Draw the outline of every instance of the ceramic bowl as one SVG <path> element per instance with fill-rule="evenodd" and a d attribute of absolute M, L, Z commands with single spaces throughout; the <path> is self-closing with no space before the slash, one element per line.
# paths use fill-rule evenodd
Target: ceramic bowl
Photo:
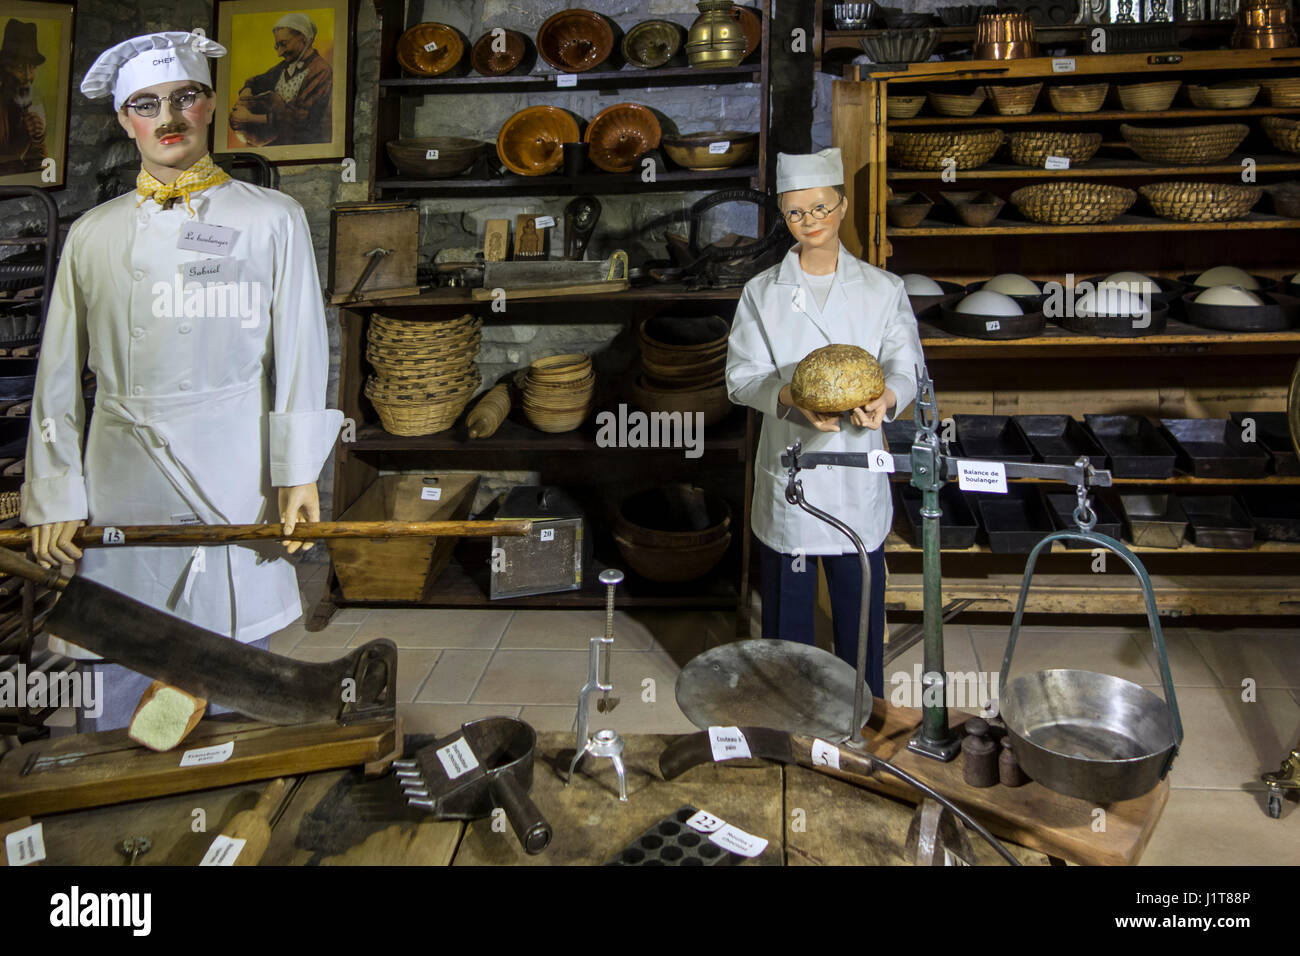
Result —
<path fill-rule="evenodd" d="M 396 56 L 400 65 L 408 72 L 421 77 L 434 77 L 447 73 L 459 64 L 465 52 L 465 42 L 459 31 L 445 23 L 425 22 L 412 27 L 400 36 L 396 45 Z"/>
<path fill-rule="evenodd" d="M 536 35 L 538 51 L 546 62 L 561 72 L 576 73 L 588 71 L 605 62 L 613 51 L 615 38 L 614 29 L 610 21 L 595 11 L 580 9 L 559 11 L 544 22 Z"/>
<path fill-rule="evenodd" d="M 568 113 L 559 107 L 540 105 L 527 108 L 511 116 L 501 128 L 497 138 L 497 153 L 503 164 L 515 174 L 528 176 L 539 176 L 555 172 L 563 164 L 563 143 L 580 141 L 578 122 Z"/>
<path fill-rule="evenodd" d="M 584 139 L 589 145 L 589 158 L 597 167 L 608 172 L 621 173 L 633 170 L 638 157 L 660 145 L 661 127 L 654 113 L 647 107 L 633 103 L 619 103 L 604 109 L 589 122 Z"/>

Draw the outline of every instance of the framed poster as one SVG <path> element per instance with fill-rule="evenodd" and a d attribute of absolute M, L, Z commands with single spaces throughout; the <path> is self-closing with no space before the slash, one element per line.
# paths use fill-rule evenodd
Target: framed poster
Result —
<path fill-rule="evenodd" d="M 49 3 L 30 0 L 7 0 L 0 8 L 0 185 L 27 185 L 59 189 L 65 184 L 69 101 L 71 81 L 74 5 L 69 3 Z"/>
<path fill-rule="evenodd" d="M 300 6 L 292 0 L 216 0 L 217 39 L 229 52 L 217 60 L 216 112 L 213 123 L 214 153 L 253 152 L 274 163 L 307 163 L 340 160 L 349 154 L 350 136 L 352 0 L 308 0 Z"/>

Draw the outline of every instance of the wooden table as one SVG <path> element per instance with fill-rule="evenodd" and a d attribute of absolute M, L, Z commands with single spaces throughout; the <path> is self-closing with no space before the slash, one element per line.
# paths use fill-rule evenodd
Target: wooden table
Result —
<path fill-rule="evenodd" d="M 629 735 L 625 748 L 629 801 L 621 804 L 611 762 L 587 757 L 572 786 L 565 788 L 562 773 L 572 755 L 573 737 L 566 733 L 539 733 L 532 797 L 553 827 L 554 839 L 544 854 L 526 856 L 506 821 L 438 822 L 403 805 L 394 776 L 367 781 L 359 770 L 325 771 L 293 778 L 272 818 L 272 838 L 263 865 L 586 865 L 607 863 L 655 822 L 688 803 L 770 842 L 753 862 L 762 865 L 906 865 L 903 845 L 915 797 L 907 793 L 877 793 L 810 770 L 758 761 L 738 761 L 697 767 L 668 783 L 658 776 L 658 756 L 671 738 L 657 735 Z M 136 865 L 194 865 L 202 858 L 212 839 L 236 812 L 251 808 L 267 784 L 259 782 L 42 817 L 49 864 L 116 865 L 123 861 L 117 848 L 127 836 L 148 836 L 153 848 Z M 1081 821 L 1063 821 L 1066 852 L 1048 851 L 1078 862 L 1136 862 L 1165 802 L 1165 783 L 1121 814 L 1111 807 L 1107 833 L 1094 833 Z M 1000 787 L 977 792 L 985 805 L 1041 799 L 1042 788 L 1034 784 L 1012 791 Z M 920 760 L 932 775 L 960 777 L 960 763 L 941 765 L 907 754 L 898 754 L 899 764 Z M 1012 851 L 1027 865 L 1047 865 L 1051 860 L 1042 850 L 1012 845 Z M 972 834 L 971 843 L 979 863 L 1001 864 L 993 850 Z M 883 746 L 896 746 L 898 727 L 879 728 Z M 1082 827 L 1089 836 L 1070 836 Z"/>

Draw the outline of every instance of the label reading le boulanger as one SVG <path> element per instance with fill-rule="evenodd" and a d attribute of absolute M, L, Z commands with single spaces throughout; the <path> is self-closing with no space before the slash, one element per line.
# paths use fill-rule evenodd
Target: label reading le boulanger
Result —
<path fill-rule="evenodd" d="M 767 840 L 753 835 L 739 829 L 704 811 L 699 811 L 687 821 L 687 825 L 702 833 L 708 834 L 710 841 L 722 848 L 746 857 L 756 857 L 769 845 Z"/>
<path fill-rule="evenodd" d="M 1005 466 L 1002 462 L 990 461 L 958 460 L 959 488 L 964 491 L 979 491 L 1006 494 L 1008 490 L 1007 486 Z"/>
<path fill-rule="evenodd" d="M 218 745 L 190 750 L 183 753 L 180 762 L 181 767 L 197 766 L 220 763 L 228 760 L 233 753 L 234 740 Z"/>
<path fill-rule="evenodd" d="M 435 752 L 449 779 L 454 780 L 479 766 L 477 759 L 465 739 L 461 737 Z"/>
<path fill-rule="evenodd" d="M 710 726 L 708 732 L 714 761 L 750 758 L 751 752 L 746 739 L 738 727 L 730 727 Z"/>
<path fill-rule="evenodd" d="M 219 834 L 214 840 L 207 853 L 199 865 L 204 866 L 233 866 L 246 843 L 246 839 L 234 838 Z"/>
<path fill-rule="evenodd" d="M 43 824 L 37 823 L 8 834 L 5 838 L 5 849 L 8 866 L 24 866 L 39 862 L 47 858 L 43 840 Z"/>

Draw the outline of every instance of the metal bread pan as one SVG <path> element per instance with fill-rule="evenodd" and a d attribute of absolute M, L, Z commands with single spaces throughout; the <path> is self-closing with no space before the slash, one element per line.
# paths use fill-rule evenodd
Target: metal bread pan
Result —
<path fill-rule="evenodd" d="M 1047 508 L 1057 530 L 1075 530 L 1077 526 L 1073 515 L 1078 502 L 1074 493 L 1049 493 L 1044 486 L 1042 492 Z M 1121 535 L 1122 523 L 1119 517 L 1105 500 L 1095 493 L 1091 497 L 1091 507 L 1096 517 L 1096 524 L 1093 530 L 1118 540 Z M 1064 544 L 1068 549 L 1087 550 L 1093 546 L 1084 542 L 1065 540 Z"/>
<path fill-rule="evenodd" d="M 1169 494 L 1138 494 L 1120 495 L 1120 502 L 1130 541 L 1136 546 L 1175 549 L 1181 547 L 1187 528 L 1187 517 L 1177 497 Z"/>
<path fill-rule="evenodd" d="M 1252 487 L 1241 491 L 1241 500 L 1248 516 L 1255 526 L 1258 539 L 1268 541 L 1300 542 L 1300 496 L 1293 487 Z"/>
<path fill-rule="evenodd" d="M 1033 461 L 1033 453 L 1026 440 L 1009 416 L 987 415 L 953 415 L 957 440 L 960 445 L 963 457 L 1028 463 Z"/>
<path fill-rule="evenodd" d="M 1180 501 L 1188 518 L 1192 539 L 1199 547 L 1245 550 L 1253 546 L 1255 535 L 1254 526 L 1242 505 L 1232 495 L 1180 495 Z"/>
<path fill-rule="evenodd" d="M 940 519 L 940 549 L 968 549 L 975 544 L 979 526 L 978 521 L 965 497 L 955 484 L 946 484 L 939 491 L 939 504 L 942 515 Z M 899 497 L 912 543 L 918 548 L 923 548 L 922 492 L 910 485 L 899 485 Z"/>
<path fill-rule="evenodd" d="M 1265 474 L 1269 461 L 1268 452 L 1258 443 L 1242 442 L 1239 428 L 1226 419 L 1160 419 L 1164 432 L 1175 448 L 1178 468 L 1197 477 L 1216 478 L 1259 478 Z"/>
<path fill-rule="evenodd" d="M 1247 420 L 1254 421 L 1255 438 L 1271 456 L 1273 473 L 1280 475 L 1300 475 L 1300 457 L 1290 438 L 1286 412 L 1238 412 L 1230 412 L 1230 419 L 1238 428 L 1239 438 Z"/>
<path fill-rule="evenodd" d="M 1160 435 L 1148 419 L 1138 415 L 1117 415 L 1085 414 L 1085 423 L 1107 456 L 1112 476 L 1120 478 L 1164 479 L 1173 476 L 1176 458 L 1173 448 Z"/>
<path fill-rule="evenodd" d="M 1079 422 L 1069 415 L 1013 415 L 1013 421 L 1021 430 L 1038 460 L 1047 464 L 1072 465 L 1080 456 L 1086 456 L 1097 466 L 1104 464 L 1105 454 L 1092 436 Z"/>

